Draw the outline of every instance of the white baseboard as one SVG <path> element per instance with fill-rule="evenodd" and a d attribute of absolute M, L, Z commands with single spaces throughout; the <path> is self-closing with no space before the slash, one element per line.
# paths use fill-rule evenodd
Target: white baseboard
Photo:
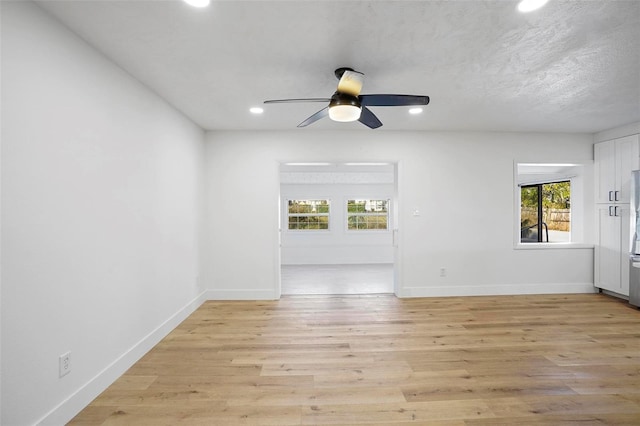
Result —
<path fill-rule="evenodd" d="M 154 330 L 114 361 L 108 366 L 37 422 L 38 425 L 62 425 L 68 422 L 133 365 L 152 348 L 165 337 L 177 326 L 197 309 L 206 299 L 204 291 L 198 296 L 179 310 Z"/>
<path fill-rule="evenodd" d="M 205 292 L 206 300 L 277 300 L 279 297 L 274 290 L 242 290 L 220 289 L 210 289 Z"/>
<path fill-rule="evenodd" d="M 557 284 L 530 284 L 508 285 L 460 285 L 438 286 L 415 286 L 403 287 L 398 293 L 399 297 L 438 297 L 463 296 L 515 295 L 541 294 L 586 293 L 594 293 L 597 291 L 592 283 L 559 283 Z"/>

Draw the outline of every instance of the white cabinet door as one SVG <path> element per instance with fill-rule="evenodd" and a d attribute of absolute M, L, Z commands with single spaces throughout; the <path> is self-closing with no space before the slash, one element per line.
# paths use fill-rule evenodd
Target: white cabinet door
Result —
<path fill-rule="evenodd" d="M 598 143 L 594 145 L 594 167 L 596 187 L 596 203 L 628 203 L 630 199 L 630 181 L 631 171 L 640 169 L 640 154 L 639 139 L 638 135 L 633 135 L 605 142 Z"/>
<path fill-rule="evenodd" d="M 629 265 L 628 257 L 630 208 L 625 205 L 610 205 L 598 205 L 598 231 L 595 255 L 594 282 L 596 287 L 627 296 L 629 292 Z"/>
<path fill-rule="evenodd" d="M 633 135 L 615 140 L 616 174 L 615 176 L 617 193 L 614 201 L 624 203 L 630 202 L 630 193 L 631 171 L 638 169 L 638 160 L 639 154 L 638 139 L 637 135 Z"/>
<path fill-rule="evenodd" d="M 594 281 L 596 287 L 607 290 L 617 292 L 620 286 L 621 273 L 620 264 L 620 222 L 619 218 L 613 215 L 614 205 L 598 205 L 597 228 L 598 232 L 595 253 L 595 262 Z"/>
<path fill-rule="evenodd" d="M 594 144 L 594 155 L 595 161 L 594 166 L 596 189 L 596 203 L 609 203 L 614 201 L 616 184 L 616 170 L 615 141 L 608 141 Z"/>

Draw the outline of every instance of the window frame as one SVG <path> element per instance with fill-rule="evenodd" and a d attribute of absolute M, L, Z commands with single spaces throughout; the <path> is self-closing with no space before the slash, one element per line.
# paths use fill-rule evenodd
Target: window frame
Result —
<path fill-rule="evenodd" d="M 329 197 L 298 197 L 294 198 L 287 198 L 285 201 L 285 211 L 286 225 L 285 230 L 288 232 L 292 232 L 296 233 L 300 232 L 309 233 L 315 232 L 324 233 L 331 231 L 331 227 L 332 219 L 331 215 L 332 205 L 331 207 L 332 201 Z M 305 201 L 326 201 L 329 210 L 325 213 L 289 213 L 289 206 L 292 201 L 296 202 Z M 327 217 L 327 228 L 290 228 L 290 216 L 322 217 Z"/>
<path fill-rule="evenodd" d="M 390 198 L 386 197 L 374 197 L 352 196 L 350 197 L 346 197 L 343 204 L 344 208 L 344 225 L 346 233 L 355 233 L 359 234 L 371 232 L 378 233 L 390 232 L 391 228 L 391 207 L 392 203 Z M 366 228 L 362 229 L 358 228 L 350 228 L 349 223 L 349 218 L 352 216 L 383 216 L 383 214 L 377 213 L 349 213 L 349 201 L 353 201 L 382 201 L 386 202 L 386 211 L 384 215 L 386 218 L 386 228 L 383 229 L 379 228 Z"/>

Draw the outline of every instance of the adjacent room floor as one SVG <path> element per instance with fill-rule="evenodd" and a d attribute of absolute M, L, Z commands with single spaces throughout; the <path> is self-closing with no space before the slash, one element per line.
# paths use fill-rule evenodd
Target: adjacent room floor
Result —
<path fill-rule="evenodd" d="M 340 265 L 283 265 L 281 271 L 282 295 L 320 295 L 324 294 L 343 295 L 393 293 L 393 264 L 344 264 Z"/>

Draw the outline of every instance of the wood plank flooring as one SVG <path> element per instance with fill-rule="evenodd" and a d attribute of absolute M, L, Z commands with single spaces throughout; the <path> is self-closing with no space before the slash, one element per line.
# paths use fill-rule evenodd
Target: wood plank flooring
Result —
<path fill-rule="evenodd" d="M 76 425 L 416 425 L 640 425 L 640 311 L 617 299 L 600 294 L 556 295 L 398 299 L 391 295 L 361 296 L 289 296 L 277 301 L 241 302 L 206 302 L 85 409 L 69 424 Z"/>

